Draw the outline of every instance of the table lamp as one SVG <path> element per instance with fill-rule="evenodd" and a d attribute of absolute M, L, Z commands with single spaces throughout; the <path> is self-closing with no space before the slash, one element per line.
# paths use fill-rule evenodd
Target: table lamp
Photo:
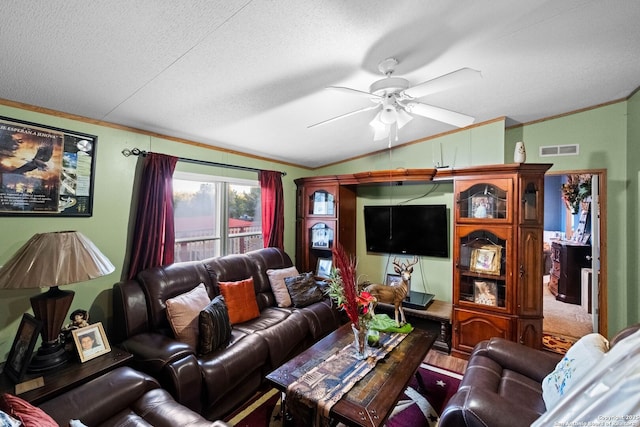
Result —
<path fill-rule="evenodd" d="M 67 355 L 59 338 L 60 332 L 74 297 L 74 291 L 60 290 L 58 286 L 86 281 L 112 273 L 116 269 L 113 265 L 87 237 L 76 231 L 61 231 L 36 234 L 14 254 L 12 258 L 0 269 L 0 289 L 24 289 L 49 287 L 48 291 L 30 298 L 34 316 L 44 323 L 41 332 L 42 344 L 33 358 L 28 370 L 32 372 L 40 372 L 65 364 Z"/>

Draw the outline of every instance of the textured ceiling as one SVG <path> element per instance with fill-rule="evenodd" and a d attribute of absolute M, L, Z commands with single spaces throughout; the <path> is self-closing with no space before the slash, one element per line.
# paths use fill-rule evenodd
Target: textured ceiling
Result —
<path fill-rule="evenodd" d="M 315 167 L 386 148 L 388 141 L 373 141 L 373 130 L 368 124 L 376 112 L 369 111 L 310 129 L 306 126 L 372 104 L 366 99 L 324 88 L 329 85 L 346 86 L 364 91 L 381 76 L 376 64 L 389 56 L 400 61 L 395 73 L 416 84 L 466 66 L 481 71 L 483 79 L 422 98 L 423 102 L 474 116 L 477 123 L 506 115 L 509 123 L 522 123 L 624 98 L 640 86 L 640 1 L 531 0 L 447 1 L 244 0 L 178 2 L 166 0 L 68 0 L 63 2 L 23 1 L 2 1 L 0 33 L 0 98 L 21 102 L 305 166 Z M 397 144 L 452 130 L 451 126 L 419 116 L 399 131 Z"/>

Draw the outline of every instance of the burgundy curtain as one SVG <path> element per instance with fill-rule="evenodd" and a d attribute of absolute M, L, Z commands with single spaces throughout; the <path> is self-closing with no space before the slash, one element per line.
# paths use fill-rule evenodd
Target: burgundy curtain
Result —
<path fill-rule="evenodd" d="M 283 238 L 284 234 L 284 202 L 281 173 L 277 171 L 260 171 L 259 178 L 261 189 L 261 196 L 262 228 L 264 247 L 276 247 L 284 250 Z"/>
<path fill-rule="evenodd" d="M 151 267 L 170 264 L 174 262 L 174 246 L 175 242 L 174 227 L 172 177 L 178 158 L 166 155 L 154 153 L 149 153 L 145 156 L 142 172 L 135 226 L 129 265 L 129 279 L 134 278 L 138 272 Z"/>

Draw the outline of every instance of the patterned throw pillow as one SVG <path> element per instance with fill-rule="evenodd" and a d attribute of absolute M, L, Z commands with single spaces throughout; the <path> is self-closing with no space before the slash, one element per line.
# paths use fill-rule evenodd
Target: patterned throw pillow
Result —
<path fill-rule="evenodd" d="M 198 341 L 199 330 L 198 319 L 199 313 L 209 304 L 210 300 L 203 282 L 195 288 L 188 292 L 173 298 L 166 300 L 167 312 L 168 319 L 176 339 L 189 345 L 196 349 Z"/>
<path fill-rule="evenodd" d="M 259 317 L 260 313 L 256 298 L 254 286 L 253 278 L 249 278 L 241 281 L 231 282 L 219 282 L 220 292 L 224 298 L 228 311 L 229 318 L 231 325 L 241 323 Z"/>
<path fill-rule="evenodd" d="M 312 273 L 311 272 L 285 278 L 285 284 L 291 297 L 294 307 L 301 308 L 309 305 L 313 303 L 321 301 L 324 297 L 323 293 L 316 283 L 315 279 Z"/>
<path fill-rule="evenodd" d="M 277 303 L 278 307 L 290 307 L 292 303 L 290 295 L 285 284 L 285 278 L 299 275 L 299 273 L 295 266 L 281 269 L 268 269 L 266 272 L 269 278 L 271 288 Z"/>
<path fill-rule="evenodd" d="M 199 354 L 207 354 L 218 349 L 226 347 L 230 340 L 231 336 L 231 327 L 227 307 L 223 296 L 219 295 L 213 299 L 205 309 L 200 312 L 199 317 L 199 346 L 198 350 Z"/>
<path fill-rule="evenodd" d="M 574 344 L 567 352 L 561 361 L 557 364 L 555 369 L 545 377 L 542 383 L 543 398 L 547 410 L 552 409 L 571 388 L 600 361 L 609 348 L 609 344 L 606 338 L 596 332 L 583 337 Z"/>

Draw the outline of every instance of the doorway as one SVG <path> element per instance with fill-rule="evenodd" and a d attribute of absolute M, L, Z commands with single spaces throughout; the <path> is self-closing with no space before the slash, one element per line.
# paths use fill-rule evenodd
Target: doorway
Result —
<path fill-rule="evenodd" d="M 579 338 L 593 331 L 607 336 L 606 229 L 606 169 L 549 172 L 545 176 L 545 203 L 544 252 L 545 268 L 543 285 L 543 333 L 546 339 L 550 336 L 566 341 L 567 347 Z M 562 186 L 570 177 L 574 179 L 589 176 L 590 196 L 573 213 L 563 198 Z"/>

